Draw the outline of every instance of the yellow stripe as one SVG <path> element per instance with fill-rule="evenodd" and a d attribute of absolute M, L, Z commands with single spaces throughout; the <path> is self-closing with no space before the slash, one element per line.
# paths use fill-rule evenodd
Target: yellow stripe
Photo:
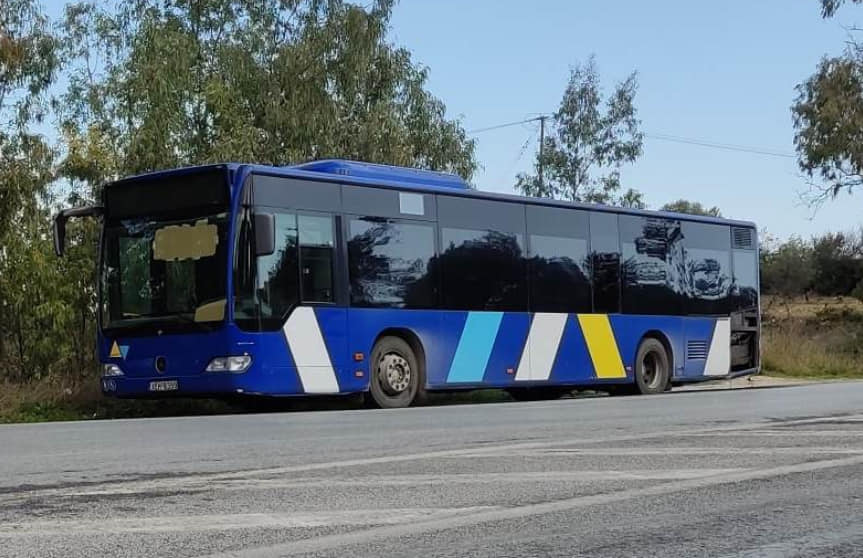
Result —
<path fill-rule="evenodd" d="M 617 344 L 613 334 L 608 316 L 603 314 L 578 314 L 577 317 L 584 336 L 597 378 L 622 378 L 626 375 Z"/>
<path fill-rule="evenodd" d="M 112 346 L 109 356 L 111 358 L 121 358 L 122 354 L 118 346 L 116 341 L 115 341 Z"/>

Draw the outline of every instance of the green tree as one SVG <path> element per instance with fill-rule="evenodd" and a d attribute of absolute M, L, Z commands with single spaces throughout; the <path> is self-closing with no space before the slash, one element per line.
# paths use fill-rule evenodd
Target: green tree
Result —
<path fill-rule="evenodd" d="M 457 172 L 469 180 L 476 168 L 473 140 L 468 139 L 459 122 L 446 118 L 444 105 L 426 90 L 427 69 L 414 63 L 408 50 L 389 43 L 385 37 L 392 11 L 392 0 L 375 0 L 368 9 L 342 0 L 268 0 L 252 3 L 242 0 L 163 1 L 136 0 L 121 4 L 116 11 L 105 11 L 90 1 L 66 7 L 66 46 L 74 61 L 63 113 L 67 134 L 82 145 L 108 156 L 95 168 L 80 158 L 74 165 L 68 159 L 64 169 L 81 179 L 226 160 L 242 160 L 273 164 L 289 164 L 313 158 L 339 157 Z"/>
<path fill-rule="evenodd" d="M 595 60 L 592 56 L 585 64 L 574 67 L 559 107 L 552 117 L 551 133 L 546 137 L 540 154 L 538 151 L 532 174 L 519 174 L 515 188 L 528 195 L 636 207 L 644 207 L 642 195 L 633 189 L 621 192 L 620 170 L 624 164 L 633 162 L 641 155 L 643 135 L 640 131 L 634 100 L 637 90 L 637 77 L 634 72 L 616 86 L 608 97 L 603 97 L 599 73 Z"/>
<path fill-rule="evenodd" d="M 39 194 L 44 193 L 45 187 L 50 180 L 50 167 L 53 160 L 49 148 L 39 136 L 30 132 L 28 125 L 45 117 L 42 95 L 53 79 L 58 66 L 56 41 L 50 31 L 48 23 L 36 2 L 31 0 L 5 0 L 0 11 L 0 241 L 8 230 L 13 220 L 21 218 L 23 213 L 33 211 Z"/>
<path fill-rule="evenodd" d="M 849 295 L 856 286 L 863 278 L 863 237 L 858 233 L 827 233 L 812 240 L 812 265 L 814 273 L 814 290 L 818 293 L 824 295 Z"/>
<path fill-rule="evenodd" d="M 59 38 L 35 0 L 3 0 L 0 10 L 0 377 L 20 381 L 41 378 L 68 380 L 95 370 L 94 350 L 96 294 L 95 265 L 98 230 L 96 222 L 70 222 L 66 256 L 58 261 L 51 252 L 50 215 L 55 205 L 75 205 L 98 199 L 101 184 L 126 174 L 174 166 L 229 160 L 285 164 L 313 158 L 343 157 L 453 171 L 469 179 L 476 168 L 473 141 L 467 138 L 459 121 L 447 118 L 443 104 L 426 90 L 428 70 L 412 60 L 409 52 L 386 41 L 393 1 L 378 0 L 365 7 L 342 0 L 197 0 L 136 0 L 114 3 L 112 9 L 92 0 L 66 5 Z M 35 130 L 51 120 L 59 120 L 58 145 L 49 145 Z M 52 104 L 45 95 L 62 69 L 67 87 Z"/>
<path fill-rule="evenodd" d="M 863 127 L 863 46 L 853 40 L 840 56 L 822 58 L 812 76 L 797 86 L 797 96 L 791 108 L 795 133 L 794 140 L 798 156 L 798 165 L 814 189 L 813 203 L 819 203 L 845 190 L 849 192 L 863 184 L 863 144 L 860 131 Z M 820 0 L 823 18 L 833 17 L 845 0 Z M 862 0 L 852 0 L 856 5 Z"/>
<path fill-rule="evenodd" d="M 773 248 L 764 245 L 761 250 L 761 263 L 760 276 L 761 288 L 763 292 L 789 298 L 802 295 L 811 288 L 815 272 L 812 264 L 813 260 L 811 245 L 798 237 L 793 237 Z"/>
<path fill-rule="evenodd" d="M 720 209 L 715 206 L 708 208 L 704 207 L 700 202 L 694 202 L 683 199 L 679 199 L 675 201 L 667 203 L 661 207 L 661 211 L 666 211 L 705 216 L 722 217 Z"/>
<path fill-rule="evenodd" d="M 76 336 L 71 326 L 68 286 L 79 279 L 70 280 L 63 275 L 64 268 L 51 256 L 49 208 L 52 201 L 50 188 L 55 178 L 56 150 L 34 131 L 34 125 L 44 122 L 49 108 L 45 96 L 60 66 L 59 43 L 37 2 L 30 0 L 6 0 L 0 10 L 0 375 L 20 380 L 44 376 L 69 364 L 65 358 L 78 349 L 82 362 L 88 359 L 87 349 L 92 346 L 92 336 Z"/>

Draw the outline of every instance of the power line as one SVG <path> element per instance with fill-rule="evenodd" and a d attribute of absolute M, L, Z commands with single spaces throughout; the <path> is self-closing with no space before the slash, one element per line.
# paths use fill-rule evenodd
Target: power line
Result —
<path fill-rule="evenodd" d="M 472 135 L 485 132 L 504 128 L 523 124 L 533 122 L 539 121 L 544 118 L 546 118 L 546 115 L 543 115 L 519 121 L 506 123 L 467 131 L 466 134 L 468 135 Z"/>
<path fill-rule="evenodd" d="M 720 143 L 702 139 L 676 136 L 665 134 L 656 134 L 644 133 L 644 137 L 658 140 L 724 150 L 756 154 L 775 157 L 786 158 L 796 158 L 796 155 L 766 148 Z"/>
<path fill-rule="evenodd" d="M 733 144 L 722 143 L 700 138 L 695 138 L 658 133 L 643 133 L 644 137 L 656 140 L 716 149 L 782 158 L 796 158 L 795 154 L 780 151 L 774 149 Z M 542 123 L 549 117 L 544 114 L 532 118 L 475 129 L 467 131 L 468 136 L 481 133 L 538 121 Z"/>

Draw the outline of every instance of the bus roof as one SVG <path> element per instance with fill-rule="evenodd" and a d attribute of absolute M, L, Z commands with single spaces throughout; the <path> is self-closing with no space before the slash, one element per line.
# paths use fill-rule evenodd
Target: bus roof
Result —
<path fill-rule="evenodd" d="M 662 217 L 699 222 L 750 227 L 756 228 L 755 222 L 654 210 L 645 210 L 586 203 L 480 191 L 471 187 L 461 178 L 454 174 L 377 164 L 335 159 L 327 159 L 290 166 L 277 166 L 237 163 L 216 164 L 157 171 L 122 179 L 118 182 L 132 181 L 141 178 L 157 178 L 162 175 L 191 172 L 204 168 L 222 167 L 234 172 L 251 172 L 273 176 L 300 178 L 309 180 L 414 191 L 418 192 L 444 194 L 473 198 L 596 211 L 652 217 Z"/>

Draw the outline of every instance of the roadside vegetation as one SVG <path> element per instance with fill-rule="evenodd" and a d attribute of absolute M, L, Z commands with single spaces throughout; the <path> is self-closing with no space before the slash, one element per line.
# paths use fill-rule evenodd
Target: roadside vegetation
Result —
<path fill-rule="evenodd" d="M 318 158 L 347 158 L 455 172 L 470 181 L 478 167 L 474 140 L 427 87 L 429 71 L 404 47 L 391 43 L 388 32 L 396 0 L 376 0 L 363 5 L 350 1 L 266 0 L 254 4 L 237 0 L 194 2 L 142 0 L 114 3 L 69 0 L 56 18 L 49 19 L 38 0 L 4 0 L 0 12 L 0 422 L 227 412 L 235 407 L 214 401 L 127 402 L 103 399 L 98 390 L 98 364 L 95 357 L 97 224 L 78 221 L 69 227 L 66 258 L 53 258 L 50 215 L 58 208 L 98 200 L 103 184 L 120 177 L 170 167 L 236 160 L 282 165 Z M 764 243 L 762 251 L 762 290 L 765 294 L 764 361 L 768 372 L 805 377 L 863 377 L 860 361 L 863 304 L 863 234 L 856 232 Z M 513 187 L 527 194 L 644 207 L 646 194 L 623 186 L 619 169 L 641 157 L 643 136 L 636 110 L 637 74 L 633 73 L 608 90 L 601 83 L 595 60 L 573 66 L 557 112 L 540 118 L 550 126 L 532 172 L 518 176 Z M 858 85 L 863 62 L 863 47 L 850 48 L 836 59 L 824 58 L 811 78 L 800 85 L 792 109 L 801 171 L 814 183 L 817 203 L 863 184 L 858 129 L 863 107 Z M 679 199 L 665 209 L 719 216 L 720 209 Z M 820 0 L 824 17 L 832 17 L 843 4 L 860 4 L 863 0 Z M 452 398 L 505 398 L 501 391 Z"/>
<path fill-rule="evenodd" d="M 792 377 L 825 379 L 838 378 L 863 378 L 863 302 L 847 297 L 815 297 L 781 302 L 771 297 L 765 297 L 766 303 L 763 307 L 763 361 L 765 373 Z"/>
<path fill-rule="evenodd" d="M 768 238 L 762 247 L 761 260 L 762 318 L 763 332 L 763 362 L 766 373 L 809 378 L 863 378 L 863 269 L 863 231 L 847 233 L 830 233 L 807 240 L 794 237 L 782 243 L 773 242 Z"/>

